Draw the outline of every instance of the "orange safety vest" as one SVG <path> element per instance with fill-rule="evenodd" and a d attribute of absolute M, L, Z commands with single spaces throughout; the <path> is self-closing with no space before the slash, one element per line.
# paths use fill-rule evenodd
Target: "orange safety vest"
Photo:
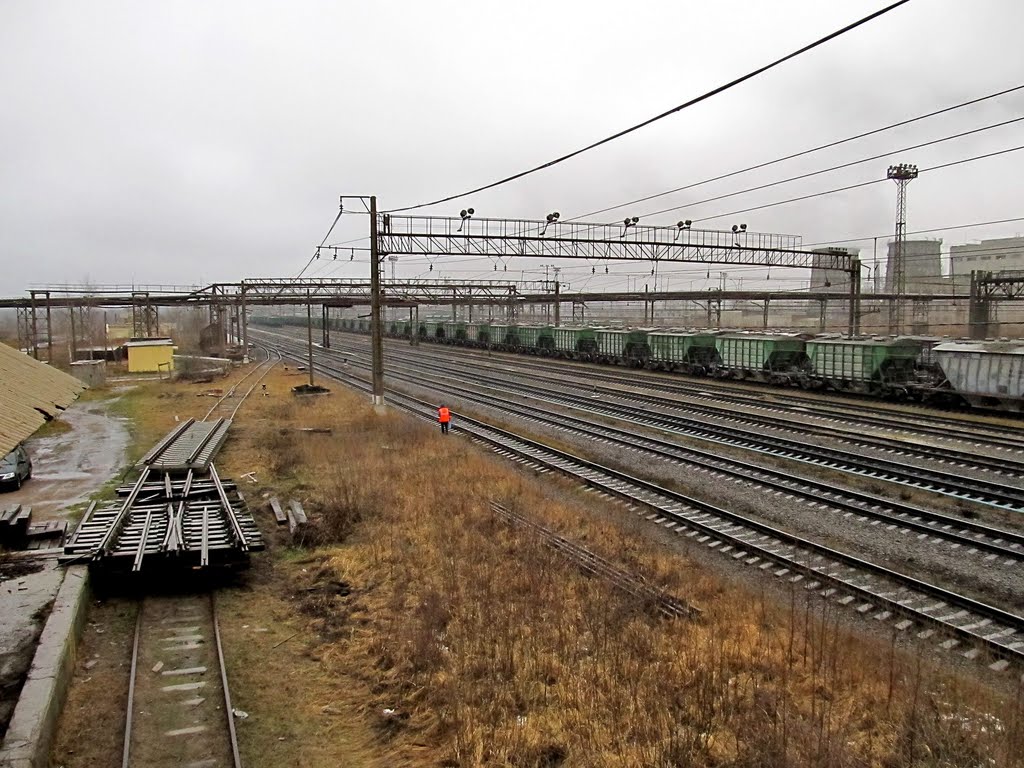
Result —
<path fill-rule="evenodd" d="M 440 423 L 446 423 L 450 422 L 450 410 L 446 407 L 442 407 L 438 409 L 439 419 Z"/>

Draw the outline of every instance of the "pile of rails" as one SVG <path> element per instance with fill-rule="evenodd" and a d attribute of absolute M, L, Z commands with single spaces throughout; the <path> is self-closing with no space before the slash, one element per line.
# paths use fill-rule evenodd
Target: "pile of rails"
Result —
<path fill-rule="evenodd" d="M 209 422 L 187 421 L 163 438 L 139 463 L 140 473 L 135 482 L 118 488 L 119 501 L 91 505 L 79 526 L 64 548 L 64 561 L 91 560 L 93 564 L 109 570 L 136 571 L 164 567 L 204 568 L 212 566 L 234 566 L 247 564 L 250 552 L 264 549 L 263 541 L 241 493 L 233 482 L 219 477 L 212 460 L 226 439 L 230 420 L 221 419 Z"/>
<path fill-rule="evenodd" d="M 50 521 L 39 523 L 32 523 L 32 507 L 16 504 L 12 506 L 0 509 L 0 547 L 19 550 L 39 550 L 59 547 L 66 530 L 66 521 Z"/>

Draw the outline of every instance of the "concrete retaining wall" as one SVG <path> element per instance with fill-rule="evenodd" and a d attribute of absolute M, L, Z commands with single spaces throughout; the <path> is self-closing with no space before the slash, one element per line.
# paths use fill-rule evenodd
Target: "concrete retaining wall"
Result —
<path fill-rule="evenodd" d="M 84 623 L 89 593 L 89 574 L 86 566 L 73 566 L 68 568 L 41 636 L 26 680 L 0 751 L 0 768 L 46 768 L 57 723 L 74 669 L 77 643 Z"/>

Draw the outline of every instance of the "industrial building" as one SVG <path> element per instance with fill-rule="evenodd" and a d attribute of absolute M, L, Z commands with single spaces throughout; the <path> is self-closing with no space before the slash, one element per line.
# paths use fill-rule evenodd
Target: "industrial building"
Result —
<path fill-rule="evenodd" d="M 128 369 L 130 373 L 148 372 L 170 372 L 174 369 L 173 355 L 176 348 L 171 338 L 149 338 L 145 339 L 134 339 L 126 343 L 128 362 Z"/>
<path fill-rule="evenodd" d="M 952 273 L 955 278 L 963 278 L 967 282 L 972 271 L 985 271 L 1024 270 L 1024 236 L 983 240 L 977 243 L 954 246 L 950 249 Z"/>
<path fill-rule="evenodd" d="M 918 239 L 905 242 L 904 266 L 905 281 L 904 293 L 933 293 L 944 292 L 949 282 L 944 279 L 941 264 L 942 239 Z M 897 288 L 893 283 L 895 272 L 895 242 L 888 242 L 885 289 L 890 292 L 896 292 Z"/>
<path fill-rule="evenodd" d="M 815 249 L 813 253 L 822 255 L 813 257 L 810 281 L 810 291 L 842 293 L 848 294 L 850 290 L 849 274 L 845 271 L 824 267 L 832 260 L 825 258 L 836 254 L 857 257 L 860 249 L 843 247 Z"/>

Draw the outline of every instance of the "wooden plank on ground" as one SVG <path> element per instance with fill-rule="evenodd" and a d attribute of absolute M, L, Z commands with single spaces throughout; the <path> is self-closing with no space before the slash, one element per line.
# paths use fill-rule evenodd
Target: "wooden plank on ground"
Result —
<path fill-rule="evenodd" d="M 15 505 L 6 507 L 0 512 L 0 524 L 11 524 L 21 508 L 20 503 Z"/>
<path fill-rule="evenodd" d="M 282 525 L 289 521 L 288 520 L 279 500 L 275 497 L 271 497 L 270 501 L 270 505 L 276 521 L 278 525 Z"/>
<path fill-rule="evenodd" d="M 298 525 L 305 525 L 308 521 L 306 514 L 300 502 L 294 499 L 289 501 L 289 510 L 294 516 Z"/>

